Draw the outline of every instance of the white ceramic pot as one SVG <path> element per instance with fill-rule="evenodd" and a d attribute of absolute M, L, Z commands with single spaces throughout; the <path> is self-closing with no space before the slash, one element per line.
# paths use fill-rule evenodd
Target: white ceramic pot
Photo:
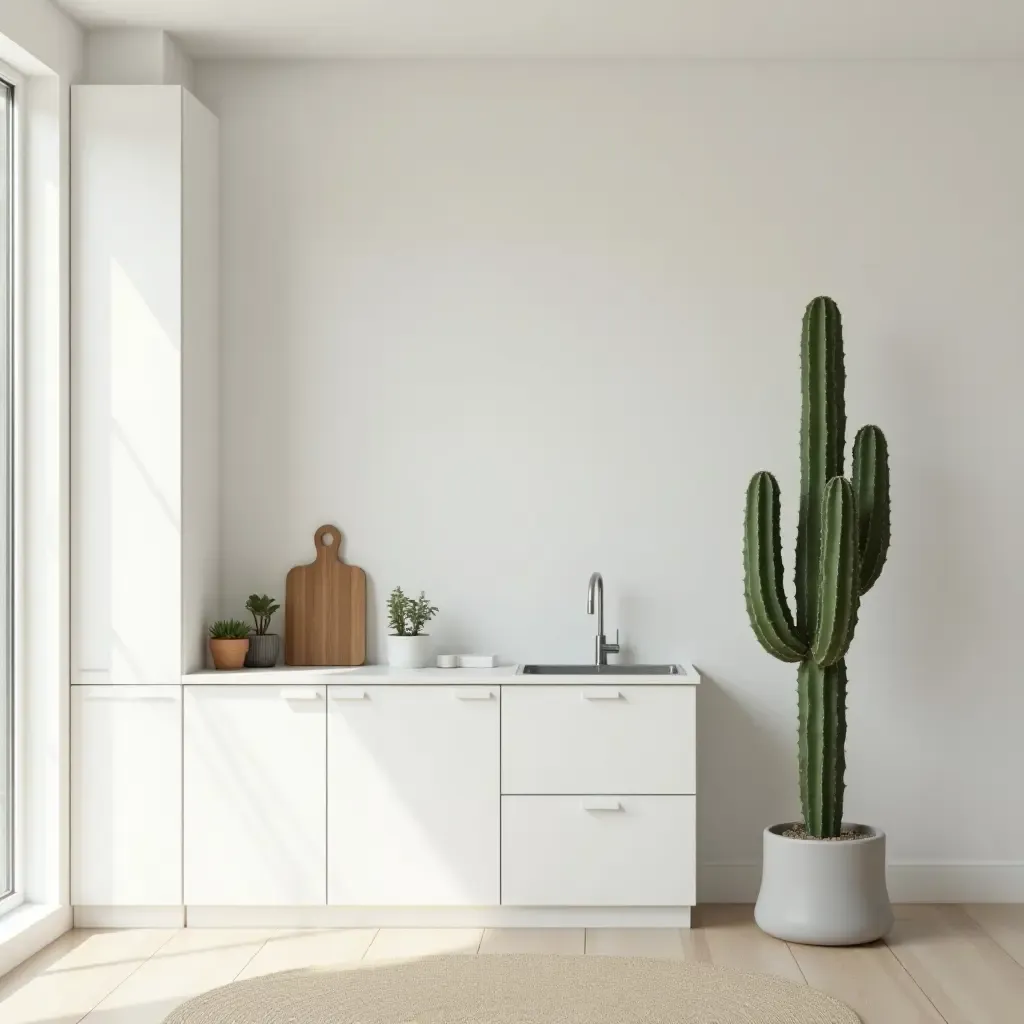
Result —
<path fill-rule="evenodd" d="M 422 634 L 415 636 L 408 636 L 388 635 L 387 642 L 388 663 L 391 667 L 411 669 L 427 667 L 430 663 L 431 647 L 429 635 Z"/>
<path fill-rule="evenodd" d="M 780 939 L 808 944 L 837 946 L 862 944 L 879 939 L 890 930 L 894 921 L 886 885 L 885 833 L 872 827 L 845 823 L 842 827 L 863 832 L 863 838 L 847 840 L 811 840 L 785 837 L 782 833 L 793 826 L 787 823 L 764 829 L 764 854 L 761 885 L 755 909 L 755 920 L 763 931 Z"/>

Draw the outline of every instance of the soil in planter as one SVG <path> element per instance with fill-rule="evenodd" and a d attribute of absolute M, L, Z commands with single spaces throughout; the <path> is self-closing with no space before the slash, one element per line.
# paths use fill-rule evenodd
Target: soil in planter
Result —
<path fill-rule="evenodd" d="M 791 827 L 782 832 L 783 837 L 818 842 L 831 842 L 864 839 L 867 833 L 855 828 L 843 828 L 840 835 L 835 837 L 816 837 L 808 833 L 803 823 Z"/>

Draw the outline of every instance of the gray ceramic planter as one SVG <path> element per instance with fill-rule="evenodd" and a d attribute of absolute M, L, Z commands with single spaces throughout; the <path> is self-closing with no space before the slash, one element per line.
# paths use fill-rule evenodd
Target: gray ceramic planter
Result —
<path fill-rule="evenodd" d="M 277 662 L 280 650 L 280 636 L 276 634 L 268 634 L 262 635 L 250 634 L 249 641 L 249 647 L 245 660 L 245 668 L 269 668 L 274 666 Z"/>
<path fill-rule="evenodd" d="M 863 831 L 863 838 L 839 841 L 819 841 L 784 837 L 782 833 L 793 826 L 784 824 L 765 829 L 762 881 L 755 909 L 755 920 L 763 931 L 778 938 L 799 943 L 840 946 L 867 943 L 883 937 L 894 923 L 886 885 L 885 833 L 872 827 L 844 823 L 843 827 Z"/>

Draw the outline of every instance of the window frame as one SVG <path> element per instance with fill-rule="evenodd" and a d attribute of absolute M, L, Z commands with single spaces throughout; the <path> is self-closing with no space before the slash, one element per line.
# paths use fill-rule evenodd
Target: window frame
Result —
<path fill-rule="evenodd" d="M 8 172 L 9 176 L 10 219 L 7 242 L 9 309 L 5 312 L 7 319 L 8 344 L 0 356 L 5 359 L 6 413 L 6 450 L 3 455 L 8 465 L 6 484 L 0 472 L 0 499 L 6 506 L 6 530 L 0 540 L 6 549 L 7 570 L 6 579 L 0 578 L 0 585 L 6 588 L 6 613 L 0 621 L 0 628 L 7 633 L 5 666 L 13 693 L 10 721 L 12 736 L 8 751 L 12 806 L 7 856 L 11 861 L 11 888 L 0 900 L 0 918 L 24 903 L 24 864 L 25 832 L 24 783 L 24 681 L 19 660 L 18 629 L 14 611 L 23 592 L 23 585 L 19 538 L 21 529 L 18 497 L 22 492 L 22 477 L 20 403 L 24 313 L 23 297 L 24 275 L 18 264 L 24 253 L 24 206 L 23 173 L 25 156 L 23 138 L 25 78 L 16 69 L 0 60 L 0 77 L 11 89 Z"/>

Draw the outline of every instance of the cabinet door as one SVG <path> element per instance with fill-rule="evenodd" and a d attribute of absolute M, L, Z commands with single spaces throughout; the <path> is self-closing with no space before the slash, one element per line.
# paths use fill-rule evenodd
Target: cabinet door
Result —
<path fill-rule="evenodd" d="M 326 850 L 326 781 L 325 688 L 254 685 L 193 685 L 184 687 L 184 884 L 186 904 L 224 906 L 321 905 L 325 904 Z"/>
<path fill-rule="evenodd" d="M 181 233 L 182 99 L 178 87 L 82 86 L 73 90 L 71 128 L 72 370 L 71 490 L 75 514 L 71 517 L 73 568 L 72 656 L 76 682 L 131 684 L 180 684 L 182 664 L 181 517 Z"/>
<path fill-rule="evenodd" d="M 499 898 L 499 706 L 498 687 L 428 686 L 328 687 L 328 901 L 340 905 L 497 905 Z"/>
<path fill-rule="evenodd" d="M 181 687 L 163 686 L 104 686 L 71 687 L 71 898 L 74 905 L 117 906 L 181 905 L 182 901 Z"/>

